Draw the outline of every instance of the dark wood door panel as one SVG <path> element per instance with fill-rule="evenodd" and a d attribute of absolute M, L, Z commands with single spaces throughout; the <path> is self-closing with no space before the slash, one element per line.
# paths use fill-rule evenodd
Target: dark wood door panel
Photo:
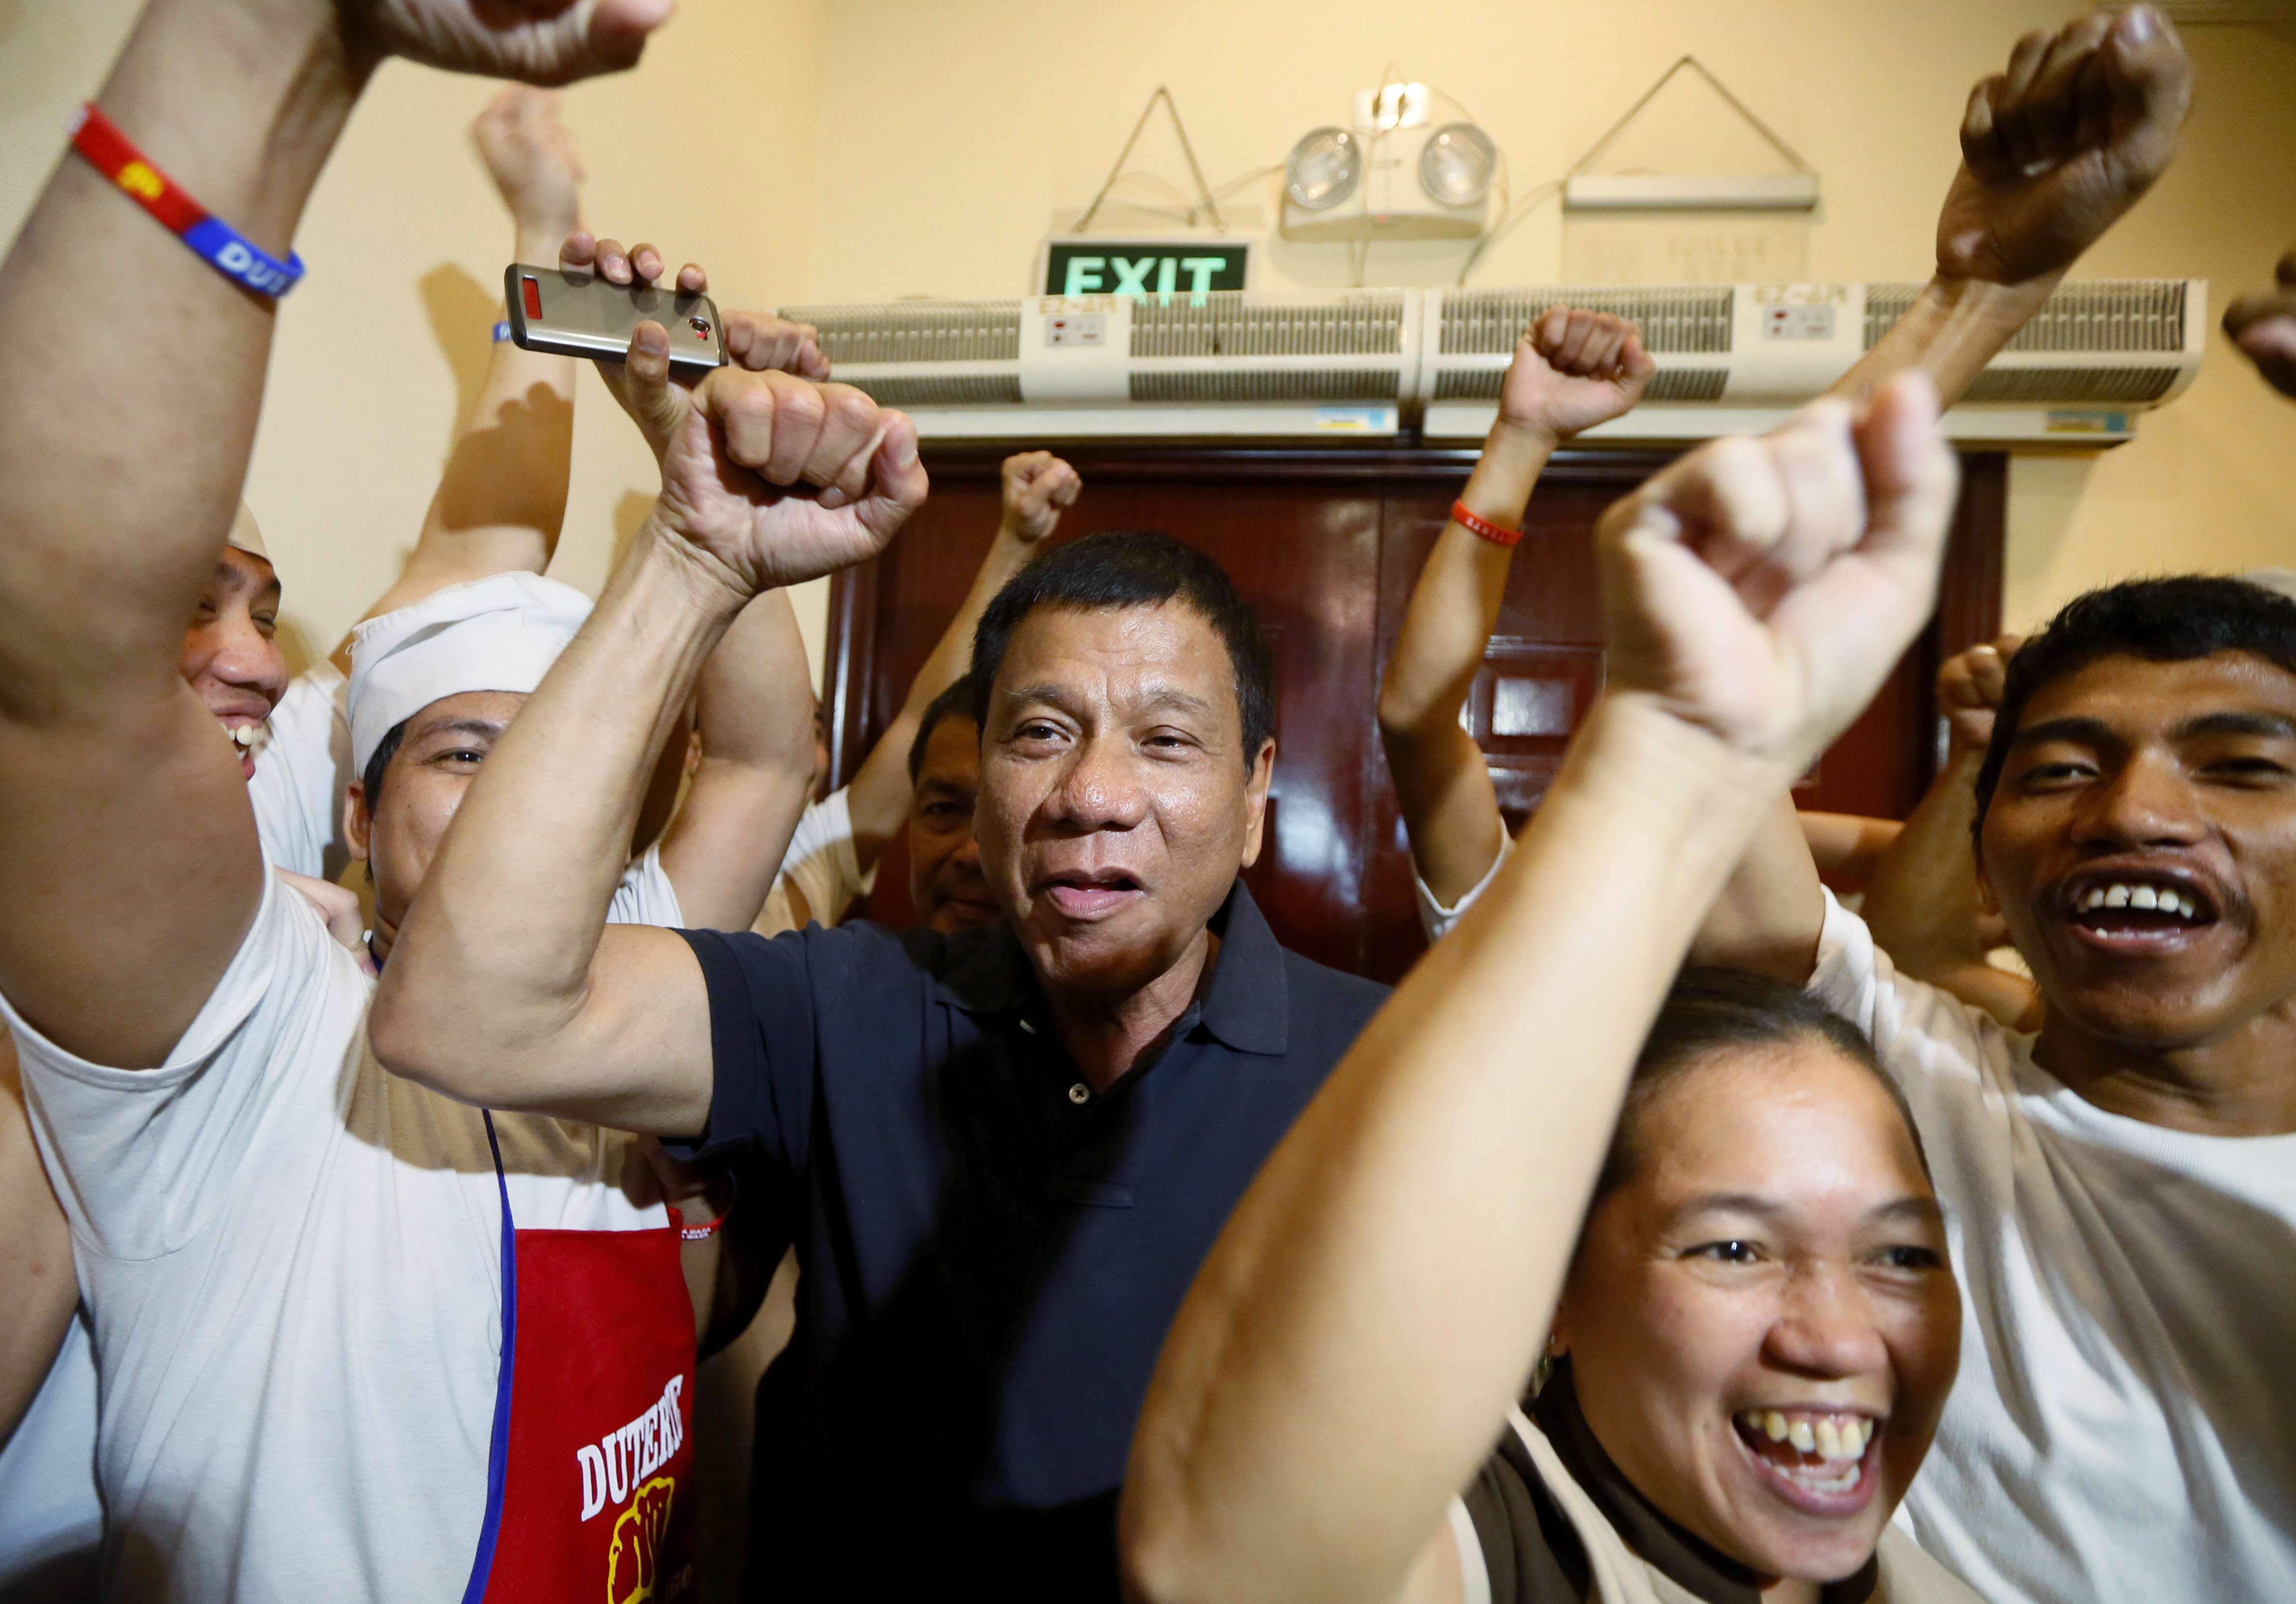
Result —
<path fill-rule="evenodd" d="M 1472 462 L 1472 453 L 1404 447 L 1337 450 L 1106 446 L 1067 453 L 1087 483 L 1057 539 L 1113 528 L 1158 528 L 1210 552 L 1225 565 L 1269 634 L 1278 663 L 1278 759 L 1265 851 L 1247 879 L 1283 940 L 1322 962 L 1391 979 L 1421 951 L 1406 850 L 1374 724 L 1375 690 L 1418 572 Z M 1669 458 L 1661 453 L 1562 454 L 1541 479 L 1500 618 L 1466 714 L 1512 819 L 1519 823 L 1552 779 L 1570 732 L 1603 683 L 1592 534 L 1603 510 Z M 927 452 L 933 498 L 883 557 L 837 578 L 832 595 L 829 669 L 834 770 L 843 783 L 886 724 L 966 589 L 994 531 L 999 501 L 996 450 L 939 447 Z M 1940 657 L 1997 631 L 2005 459 L 1991 454 L 1965 459 L 1965 482 L 1937 615 L 1866 714 L 1821 761 L 1796 795 L 1802 806 L 1901 817 L 1932 773 L 1935 719 L 1931 684 Z M 897 842 L 865 911 L 893 924 L 909 921 L 905 864 Z"/>

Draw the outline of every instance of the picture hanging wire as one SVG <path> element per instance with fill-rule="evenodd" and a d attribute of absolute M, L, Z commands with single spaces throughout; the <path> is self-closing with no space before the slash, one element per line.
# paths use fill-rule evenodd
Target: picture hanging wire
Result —
<path fill-rule="evenodd" d="M 1539 200 L 1562 193 L 1568 179 L 1584 172 L 1681 70 L 1688 67 L 1707 81 L 1726 103 L 1799 172 L 1812 173 L 1816 170 L 1695 56 L 1686 53 L 1676 61 L 1559 178 L 1536 185 L 1514 206 L 1503 209 L 1498 218 L 1476 242 L 1459 270 L 1456 282 L 1462 287 L 1487 249 L 1521 220 L 1521 216 Z"/>
<path fill-rule="evenodd" d="M 1686 67 L 1693 70 L 1767 143 L 1801 173 L 1816 170 L 1693 55 L 1686 53 L 1675 61 L 1644 94 L 1567 170 L 1566 176 L 1576 176 L 1594 162 L 1671 80 Z"/>
<path fill-rule="evenodd" d="M 1199 200 L 1215 231 L 1225 233 L 1225 224 L 1198 163 L 1177 106 L 1165 86 L 1157 86 L 1122 148 L 1100 191 L 1070 229 L 1071 233 L 1083 233 L 1125 170 L 1125 164 L 1160 101 L 1167 110 L 1194 181 Z M 1191 206 L 1186 221 L 1191 227 L 1196 224 L 1196 209 Z"/>

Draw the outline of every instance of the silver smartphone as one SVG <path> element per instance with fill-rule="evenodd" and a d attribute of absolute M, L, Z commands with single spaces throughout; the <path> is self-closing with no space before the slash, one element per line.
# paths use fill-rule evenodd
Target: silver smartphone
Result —
<path fill-rule="evenodd" d="M 721 322 L 716 304 L 708 295 L 682 293 L 672 288 L 619 285 L 590 273 L 515 263 L 505 269 L 505 301 L 512 340 L 523 349 L 587 358 L 627 356 L 634 327 L 647 319 L 660 323 L 669 334 L 671 370 L 693 375 L 726 364 Z"/>

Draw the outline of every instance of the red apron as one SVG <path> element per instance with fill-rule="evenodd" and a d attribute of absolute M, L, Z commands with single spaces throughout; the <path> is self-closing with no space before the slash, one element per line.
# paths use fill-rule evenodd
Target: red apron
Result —
<path fill-rule="evenodd" d="M 463 1604 L 672 1604 L 694 1593 L 692 1420 L 695 1341 L 690 1297 L 681 1269 L 679 1215 L 665 1228 L 627 1231 L 515 1230 L 490 1114 L 485 1119 L 502 1197 L 503 1351 L 489 1453 L 488 1509 Z"/>

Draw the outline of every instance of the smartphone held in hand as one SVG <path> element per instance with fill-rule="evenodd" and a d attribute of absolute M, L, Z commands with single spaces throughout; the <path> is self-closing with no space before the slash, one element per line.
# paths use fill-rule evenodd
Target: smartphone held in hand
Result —
<path fill-rule="evenodd" d="M 505 269 L 505 301 L 512 340 L 524 349 L 592 359 L 626 357 L 635 327 L 643 321 L 656 321 L 668 332 L 672 371 L 697 375 L 726 364 L 721 320 L 715 302 L 707 295 L 640 284 L 620 285 L 587 272 L 514 264 Z"/>

